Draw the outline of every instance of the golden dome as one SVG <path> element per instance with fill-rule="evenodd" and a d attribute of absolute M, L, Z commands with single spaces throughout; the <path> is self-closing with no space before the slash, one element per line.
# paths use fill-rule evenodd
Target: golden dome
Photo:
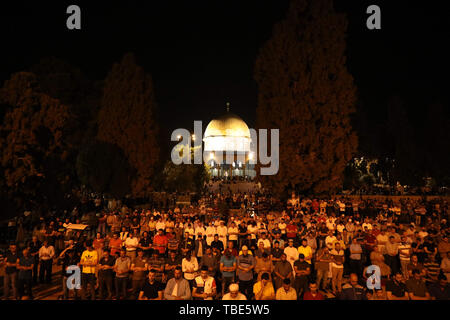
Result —
<path fill-rule="evenodd" d="M 234 137 L 241 137 L 250 138 L 250 131 L 246 123 L 238 116 L 232 113 L 228 112 L 220 117 L 212 120 L 208 125 L 206 129 L 204 134 L 204 138 L 213 137 L 227 137 L 225 136 Z"/>

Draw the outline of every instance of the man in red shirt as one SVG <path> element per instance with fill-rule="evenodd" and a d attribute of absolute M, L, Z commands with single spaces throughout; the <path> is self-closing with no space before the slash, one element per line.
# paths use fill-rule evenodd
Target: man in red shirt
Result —
<path fill-rule="evenodd" d="M 366 249 L 369 253 L 373 251 L 375 246 L 377 245 L 377 241 L 375 236 L 369 231 L 367 227 L 365 227 L 365 231 L 364 229 L 366 235 L 365 236 L 364 241 Z"/>
<path fill-rule="evenodd" d="M 167 237 L 164 233 L 163 229 L 159 229 L 153 240 L 153 248 L 157 250 L 159 250 L 158 251 L 160 255 L 164 255 L 165 251 L 167 247 L 168 241 Z"/>
<path fill-rule="evenodd" d="M 117 232 L 116 231 L 113 235 L 113 236 L 114 237 L 109 240 L 110 254 L 115 257 L 116 253 L 120 253 L 120 252 L 122 248 L 123 242 L 119 237 L 119 233 Z"/>
<path fill-rule="evenodd" d="M 324 300 L 324 298 L 322 294 L 317 290 L 317 285 L 315 282 L 311 282 L 309 285 L 309 289 L 311 289 L 305 293 L 303 299 L 304 300 Z"/>
<path fill-rule="evenodd" d="M 293 239 L 295 243 L 295 241 L 297 236 L 298 228 L 295 224 L 293 220 L 292 219 L 286 227 L 286 235 L 288 239 Z"/>

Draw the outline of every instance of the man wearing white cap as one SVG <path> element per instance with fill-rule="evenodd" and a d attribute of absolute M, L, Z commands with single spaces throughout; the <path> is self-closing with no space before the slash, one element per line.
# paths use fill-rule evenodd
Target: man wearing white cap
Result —
<path fill-rule="evenodd" d="M 239 291 L 239 285 L 237 284 L 231 284 L 229 287 L 229 293 L 225 294 L 222 299 L 223 300 L 247 300 L 246 296 L 240 292 Z"/>

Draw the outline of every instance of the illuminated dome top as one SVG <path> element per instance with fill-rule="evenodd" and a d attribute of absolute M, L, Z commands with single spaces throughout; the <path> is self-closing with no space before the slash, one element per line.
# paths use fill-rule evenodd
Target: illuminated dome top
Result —
<path fill-rule="evenodd" d="M 229 112 L 229 103 L 227 103 L 227 113 L 218 118 L 212 120 L 207 127 L 204 134 L 205 150 L 208 151 L 226 151 L 249 152 L 251 139 L 250 131 L 246 123 L 238 116 Z"/>
<path fill-rule="evenodd" d="M 224 136 L 235 137 L 243 137 L 250 138 L 250 131 L 246 123 L 238 116 L 232 113 L 228 112 L 227 113 L 218 118 L 212 120 L 208 125 L 205 131 L 204 136 L 205 138 L 212 137 Z"/>

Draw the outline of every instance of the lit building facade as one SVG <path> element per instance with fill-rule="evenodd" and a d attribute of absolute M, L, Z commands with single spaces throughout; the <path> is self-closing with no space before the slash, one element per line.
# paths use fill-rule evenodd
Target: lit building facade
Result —
<path fill-rule="evenodd" d="M 209 154 L 208 163 L 210 167 L 210 172 L 212 177 L 227 179 L 234 177 L 254 178 L 256 174 L 254 167 L 254 155 L 251 149 L 251 136 L 250 131 L 246 123 L 238 116 L 229 112 L 229 105 L 227 102 L 227 113 L 219 117 L 212 120 L 208 125 L 203 136 L 204 146 L 204 151 Z M 229 154 L 227 159 L 227 153 Z"/>

